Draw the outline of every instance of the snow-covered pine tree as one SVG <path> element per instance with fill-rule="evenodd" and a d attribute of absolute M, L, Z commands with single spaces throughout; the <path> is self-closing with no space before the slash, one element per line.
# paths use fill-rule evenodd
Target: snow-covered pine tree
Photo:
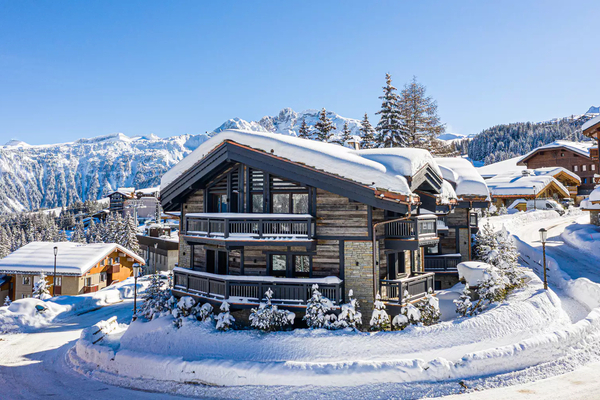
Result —
<path fill-rule="evenodd" d="M 302 121 L 302 122 L 298 131 L 298 137 L 307 139 L 311 139 L 312 137 L 311 131 L 310 127 L 306 124 L 305 118 L 303 116 Z"/>
<path fill-rule="evenodd" d="M 306 322 L 309 328 L 316 329 L 325 327 L 327 314 L 331 309 L 332 304 L 330 300 L 322 296 L 321 292 L 318 289 L 318 285 L 315 283 L 312 287 L 312 297 L 307 302 L 306 312 L 303 318 Z"/>
<path fill-rule="evenodd" d="M 504 226 L 496 235 L 498 246 L 498 256 L 493 264 L 500 269 L 509 280 L 509 290 L 512 290 L 523 285 L 524 279 L 523 275 L 519 270 L 519 253 L 513 238 L 508 232 Z"/>
<path fill-rule="evenodd" d="M 468 287 L 466 284 L 459 298 L 453 301 L 456 307 L 456 313 L 462 316 L 468 316 L 472 315 L 472 310 L 473 305 L 471 299 L 471 292 Z"/>
<path fill-rule="evenodd" d="M 316 123 L 314 127 L 316 131 L 316 140 L 324 142 L 331 142 L 333 138 L 333 132 L 336 128 L 332 121 L 327 117 L 325 107 L 319 112 L 319 119 L 317 123 Z"/>
<path fill-rule="evenodd" d="M 66 231 L 64 230 L 60 230 L 58 238 L 59 243 L 60 242 L 67 242 L 68 240 L 68 236 L 67 238 Z"/>
<path fill-rule="evenodd" d="M 33 288 L 32 297 L 43 300 L 50 298 L 49 286 L 46 280 L 46 275 L 42 272 L 39 277 L 39 280 L 35 283 Z"/>
<path fill-rule="evenodd" d="M 86 239 L 87 243 L 98 243 L 99 240 L 98 235 L 98 225 L 95 223 L 94 218 L 90 218 L 90 220 L 86 233 Z"/>
<path fill-rule="evenodd" d="M 381 301 L 381 297 L 379 293 L 376 296 L 376 300 L 374 304 L 374 308 L 371 320 L 370 321 L 370 326 L 372 331 L 380 331 L 389 329 L 390 325 L 390 319 L 387 313 L 385 304 Z"/>
<path fill-rule="evenodd" d="M 361 148 L 368 149 L 377 147 L 375 138 L 376 132 L 370 123 L 366 112 L 359 128 L 361 140 Z"/>
<path fill-rule="evenodd" d="M 277 306 L 272 304 L 271 300 L 273 293 L 270 287 L 265 294 L 266 301 L 265 303 L 261 302 L 258 308 L 252 308 L 249 318 L 252 327 L 265 331 L 273 331 L 289 325 L 293 325 L 295 314 L 284 310 L 279 310 Z"/>
<path fill-rule="evenodd" d="M 4 304 L 3 305 L 7 307 L 11 305 L 12 303 L 12 302 L 9 296 L 7 295 L 4 300 Z"/>
<path fill-rule="evenodd" d="M 346 328 L 359 329 L 362 324 L 362 316 L 359 305 L 358 300 L 353 298 L 353 292 L 351 289 L 348 294 L 349 302 L 345 304 L 341 305 L 341 310 L 336 322 L 335 323 L 335 328 L 340 329 Z"/>
<path fill-rule="evenodd" d="M 129 215 L 124 222 L 124 226 L 121 243 L 120 244 L 124 247 L 136 253 L 136 254 L 140 254 L 140 250 L 139 243 L 137 237 L 137 227 L 135 221 L 133 217 Z"/>
<path fill-rule="evenodd" d="M 345 122 L 343 126 L 341 134 L 339 138 L 335 140 L 334 141 L 334 142 L 343 146 L 347 146 L 348 142 L 352 139 L 351 131 L 349 127 L 347 122 Z"/>
<path fill-rule="evenodd" d="M 235 321 L 235 319 L 230 313 L 230 309 L 228 301 L 224 301 L 220 307 L 221 313 L 219 313 L 216 319 L 216 329 L 218 330 L 225 331 L 229 330 Z"/>
<path fill-rule="evenodd" d="M 473 245 L 473 258 L 480 261 L 488 262 L 489 258 L 489 254 L 493 251 L 497 251 L 499 246 L 497 240 L 496 236 L 492 229 L 491 225 L 487 221 L 477 233 Z"/>
<path fill-rule="evenodd" d="M 440 121 L 437 111 L 437 104 L 435 100 L 425 95 L 426 90 L 425 86 L 417 82 L 416 77 L 413 77 L 412 81 L 405 85 L 399 97 L 399 101 L 400 117 L 402 121 L 402 125 L 406 128 L 408 135 L 408 140 L 411 147 L 423 148 L 432 150 L 440 146 L 436 142 L 439 135 L 445 132 L 445 126 Z"/>
<path fill-rule="evenodd" d="M 421 316 L 420 321 L 423 325 L 427 326 L 432 325 L 438 323 L 441 316 L 441 313 L 439 307 L 439 299 L 433 295 L 433 291 L 430 287 L 427 293 L 424 298 L 420 300 L 417 304 Z"/>
<path fill-rule="evenodd" d="M 392 85 L 391 77 L 389 73 L 386 76 L 386 86 L 383 87 L 384 95 L 379 97 L 382 101 L 381 110 L 376 113 L 381 116 L 376 128 L 377 133 L 377 147 L 405 147 L 409 145 L 406 128 L 402 124 L 398 101 L 398 96 L 396 92 L 396 88 Z"/>
<path fill-rule="evenodd" d="M 8 236 L 4 228 L 5 227 L 0 226 L 0 259 L 1 259 L 5 257 L 9 254 L 10 254 L 10 244 Z"/>
<path fill-rule="evenodd" d="M 192 308 L 194 307 L 195 303 L 194 299 L 189 296 L 182 296 L 177 303 L 176 308 L 172 310 L 172 314 L 174 318 L 173 324 L 176 328 L 180 328 L 183 324 L 183 321 L 189 317 L 192 313 Z"/>
<path fill-rule="evenodd" d="M 192 311 L 192 315 L 199 321 L 204 321 L 212 316 L 213 311 L 213 307 L 210 303 L 206 303 L 201 305 L 199 301 L 193 308 Z"/>
<path fill-rule="evenodd" d="M 87 241 L 86 235 L 84 227 L 83 222 L 80 220 L 76 225 L 71 237 L 71 242 L 78 243 L 86 243 Z"/>

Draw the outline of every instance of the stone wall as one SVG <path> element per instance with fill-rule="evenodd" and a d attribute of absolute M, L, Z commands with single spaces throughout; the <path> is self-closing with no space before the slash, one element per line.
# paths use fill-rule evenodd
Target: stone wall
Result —
<path fill-rule="evenodd" d="M 363 318 L 363 327 L 368 326 L 371 316 L 373 308 L 373 262 L 372 241 L 344 241 L 344 247 L 345 285 L 346 295 L 349 290 L 353 291 L 354 295 L 359 301 Z M 378 276 L 377 265 L 376 267 L 375 276 Z"/>
<path fill-rule="evenodd" d="M 596 225 L 600 226 L 600 212 L 598 211 L 590 211 L 590 223 Z"/>

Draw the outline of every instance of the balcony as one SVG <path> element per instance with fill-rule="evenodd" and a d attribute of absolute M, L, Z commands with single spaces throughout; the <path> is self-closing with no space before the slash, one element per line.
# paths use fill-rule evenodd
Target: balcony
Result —
<path fill-rule="evenodd" d="M 223 275 L 202 272 L 176 267 L 174 271 L 174 283 L 173 292 L 179 295 L 188 295 L 202 298 L 211 301 L 221 302 L 226 300 L 239 308 L 247 308 L 256 305 L 264 300 L 264 293 L 270 288 L 273 292 L 272 304 L 283 305 L 293 307 L 305 307 L 307 301 L 312 295 L 312 284 L 319 284 L 319 291 L 336 305 L 340 304 L 343 300 L 342 285 L 342 280 L 336 277 L 316 278 L 282 278 L 267 276 L 245 276 Z"/>
<path fill-rule="evenodd" d="M 99 288 L 98 285 L 93 285 L 89 286 L 84 286 L 83 289 L 83 293 L 92 293 L 97 292 Z"/>
<path fill-rule="evenodd" d="M 418 299 L 422 297 L 427 293 L 429 289 L 434 290 L 434 273 L 424 272 L 426 273 L 415 273 L 416 275 L 412 277 L 394 280 L 380 280 L 380 293 L 383 301 L 401 303 L 404 292 L 408 292 L 408 300 L 410 301 Z"/>
<path fill-rule="evenodd" d="M 185 215 L 184 225 L 185 229 L 185 237 L 207 239 L 203 242 L 241 242 L 245 243 L 259 241 L 266 241 L 303 242 L 312 241 L 314 235 L 313 224 L 313 216 L 306 214 L 263 214 L 241 213 L 191 213 Z"/>
<path fill-rule="evenodd" d="M 461 254 L 457 253 L 457 254 L 430 255 L 425 256 L 425 272 L 448 273 L 458 273 L 457 266 L 461 261 L 463 259 Z"/>
<path fill-rule="evenodd" d="M 422 215 L 405 220 L 393 222 L 385 225 L 385 245 L 386 249 L 403 250 L 417 250 L 419 246 L 436 244 L 439 240 L 438 235 L 438 227 L 437 216 L 433 215 Z"/>

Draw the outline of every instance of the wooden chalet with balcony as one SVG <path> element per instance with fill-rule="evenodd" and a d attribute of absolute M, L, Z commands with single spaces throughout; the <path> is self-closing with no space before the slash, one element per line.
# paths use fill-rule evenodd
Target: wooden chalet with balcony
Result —
<path fill-rule="evenodd" d="M 274 291 L 273 302 L 288 309 L 303 311 L 313 284 L 318 284 L 322 293 L 337 305 L 346 301 L 348 290 L 353 290 L 367 316 L 371 313 L 374 297 L 379 292 L 393 312 L 399 308 L 399 298 L 406 290 L 415 300 L 434 287 L 434 274 L 424 270 L 425 247 L 438 246 L 439 238 L 436 214 L 420 214 L 420 198 L 416 191 L 437 197 L 442 193 L 444 184 L 441 172 L 427 151 L 414 149 L 355 150 L 336 145 L 281 135 L 231 130 L 222 132 L 207 141 L 162 178 L 161 203 L 166 212 L 180 216 L 179 266 L 174 269 L 174 293 L 178 296 L 188 295 L 217 304 L 227 299 L 234 310 L 257 306 L 268 288 Z"/>

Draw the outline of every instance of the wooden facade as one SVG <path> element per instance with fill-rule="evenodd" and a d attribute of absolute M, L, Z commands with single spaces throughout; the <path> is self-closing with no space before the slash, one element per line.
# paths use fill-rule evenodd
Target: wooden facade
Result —
<path fill-rule="evenodd" d="M 578 195 L 588 194 L 594 187 L 594 175 L 598 173 L 598 165 L 597 161 L 592 160 L 591 156 L 586 156 L 580 153 L 574 151 L 566 147 L 555 148 L 539 149 L 521 160 L 518 165 L 526 165 L 528 169 L 533 169 L 547 167 L 562 167 L 572 172 L 581 178 L 581 184 L 578 189 Z"/>

